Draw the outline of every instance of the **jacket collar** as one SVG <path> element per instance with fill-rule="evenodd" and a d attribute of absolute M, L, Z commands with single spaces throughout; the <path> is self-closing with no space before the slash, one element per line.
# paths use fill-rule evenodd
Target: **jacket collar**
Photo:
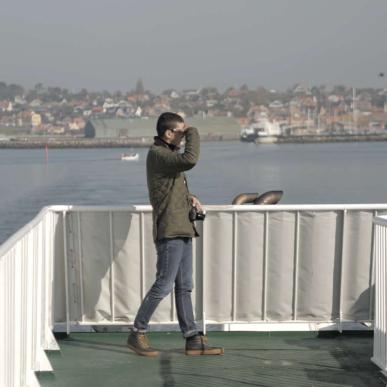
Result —
<path fill-rule="evenodd" d="M 168 143 L 164 140 L 158 136 L 155 136 L 154 139 L 154 145 L 157 146 L 163 146 L 168 148 L 173 151 L 177 151 L 181 148 L 173 144 Z"/>

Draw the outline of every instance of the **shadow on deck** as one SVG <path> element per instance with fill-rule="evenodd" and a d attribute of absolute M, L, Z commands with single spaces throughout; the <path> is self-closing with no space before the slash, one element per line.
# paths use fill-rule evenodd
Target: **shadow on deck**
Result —
<path fill-rule="evenodd" d="M 125 346 L 127 333 L 73 333 L 68 337 L 58 340 L 61 352 L 48 352 L 55 373 L 37 373 L 42 387 L 124 387 L 152 387 L 245 386 L 285 387 L 329 387 L 344 386 L 379 387 L 384 386 L 379 369 L 371 362 L 373 338 L 368 334 L 350 334 L 284 333 L 237 333 L 209 332 L 210 343 L 225 346 L 225 356 L 210 356 L 188 357 L 183 354 L 184 341 L 179 333 L 149 333 L 152 345 L 162 351 L 158 358 L 146 358 L 135 355 Z"/>

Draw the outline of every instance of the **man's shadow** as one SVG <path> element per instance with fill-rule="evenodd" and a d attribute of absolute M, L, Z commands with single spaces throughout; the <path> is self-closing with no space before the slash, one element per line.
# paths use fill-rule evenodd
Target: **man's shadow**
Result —
<path fill-rule="evenodd" d="M 143 269 L 140 262 L 141 248 L 140 236 L 141 230 L 141 222 L 140 213 L 136 212 L 134 207 L 129 207 L 129 211 L 112 211 L 110 216 L 108 211 L 68 212 L 66 216 L 66 232 L 67 270 L 68 280 L 67 287 L 70 322 L 90 322 L 90 326 L 97 322 L 109 324 L 114 321 L 121 321 L 129 324 L 134 318 L 143 296 L 143 289 L 147 290 L 148 282 L 155 268 L 155 250 L 153 245 L 151 221 L 152 213 L 144 213 L 144 240 Z M 54 301 L 55 308 L 54 313 L 55 322 L 60 323 L 66 322 L 66 297 L 64 243 L 62 215 L 61 214 L 55 231 L 55 264 L 54 271 L 55 279 L 53 283 Z M 114 312 L 112 308 L 114 303 Z"/>

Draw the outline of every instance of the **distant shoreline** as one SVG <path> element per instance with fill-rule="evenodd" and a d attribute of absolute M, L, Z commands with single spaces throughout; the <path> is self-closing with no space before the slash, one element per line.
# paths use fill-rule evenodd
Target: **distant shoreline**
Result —
<path fill-rule="evenodd" d="M 61 138 L 47 137 L 42 138 L 34 137 L 32 138 L 25 137 L 4 141 L 0 141 L 0 149 L 38 149 L 47 147 L 52 149 L 83 148 L 148 148 L 153 143 L 154 139 L 153 137 L 134 138 L 71 138 L 59 137 Z M 215 141 L 239 141 L 239 135 L 229 135 L 231 134 L 219 135 L 211 134 L 209 135 L 202 135 L 200 139 L 204 142 Z"/>
<path fill-rule="evenodd" d="M 47 147 L 51 149 L 69 149 L 105 148 L 142 148 L 149 147 L 152 142 L 151 139 L 144 141 L 125 140 L 117 139 L 92 140 L 88 139 L 56 139 L 54 140 L 37 140 L 25 141 L 21 140 L 5 141 L 0 142 L 0 149 L 39 149 Z"/>
<path fill-rule="evenodd" d="M 299 144 L 310 143 L 321 143 L 344 142 L 366 142 L 383 141 L 387 141 L 387 133 L 376 133 L 372 134 L 358 134 L 342 135 L 338 134 L 320 135 L 311 135 L 289 136 L 272 136 L 258 137 L 255 141 L 255 143 L 260 145 L 267 144 L 301 143 Z"/>
<path fill-rule="evenodd" d="M 153 138 L 130 139 L 114 138 L 97 139 L 77 138 L 44 138 L 40 139 L 36 137 L 32 139 L 24 138 L 4 141 L 0 141 L 0 149 L 39 149 L 47 147 L 53 149 L 66 149 L 71 148 L 76 149 L 99 148 L 148 148 L 153 142 Z M 387 134 L 383 133 L 379 134 L 336 135 L 314 135 L 292 136 L 270 136 L 258 138 L 255 142 L 258 145 L 293 143 L 320 143 L 343 142 L 362 142 L 387 141 Z M 215 141 L 237 141 L 240 139 L 239 135 L 230 135 L 226 136 L 218 135 L 202 136 L 201 140 L 204 142 Z"/>

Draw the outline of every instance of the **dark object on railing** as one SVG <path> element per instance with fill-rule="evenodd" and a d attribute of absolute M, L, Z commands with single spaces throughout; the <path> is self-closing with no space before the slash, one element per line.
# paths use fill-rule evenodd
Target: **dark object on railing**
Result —
<path fill-rule="evenodd" d="M 249 203 L 254 203 L 254 201 L 258 199 L 259 195 L 258 193 L 241 193 L 234 198 L 232 202 L 233 205 L 239 205 Z"/>
<path fill-rule="evenodd" d="M 283 191 L 268 191 L 261 195 L 255 200 L 254 199 L 254 204 L 261 205 L 265 205 L 276 204 L 279 202 L 283 195 Z"/>

